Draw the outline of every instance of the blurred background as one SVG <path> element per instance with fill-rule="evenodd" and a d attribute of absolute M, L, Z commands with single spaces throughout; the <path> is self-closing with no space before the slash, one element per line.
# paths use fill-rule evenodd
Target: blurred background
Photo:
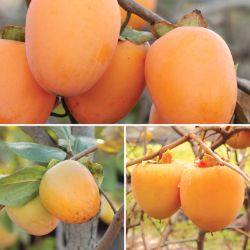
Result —
<path fill-rule="evenodd" d="M 121 207 L 124 201 L 124 174 L 123 170 L 124 158 L 124 141 L 123 137 L 124 127 L 95 127 L 94 132 L 96 140 L 105 140 L 105 142 L 102 146 L 94 155 L 93 162 L 97 162 L 103 166 L 104 176 L 102 188 L 113 203 L 117 210 Z M 41 237 L 35 237 L 28 234 L 11 221 L 3 209 L 0 213 L 0 250 L 49 250 L 60 249 L 56 247 L 56 230 L 47 236 Z M 6 146 L 6 142 L 32 142 L 31 137 L 26 134 L 21 127 L 0 127 L 0 178 L 6 176 L 24 168 L 28 168 L 38 164 L 34 162 L 17 155 Z M 106 200 L 102 196 L 102 204 L 98 222 L 98 240 L 104 234 L 111 223 L 114 215 L 113 211 Z M 121 232 L 118 238 L 110 249 L 111 250 L 123 250 L 124 240 L 123 232 Z M 90 127 L 75 127 L 72 133 L 77 132 L 81 135 L 81 129 L 85 130 Z M 56 141 L 58 141 L 58 139 L 49 128 L 45 128 Z M 62 228 L 63 224 L 59 224 L 58 228 Z"/>
<path fill-rule="evenodd" d="M 167 242 L 172 242 L 179 240 L 195 239 L 198 234 L 198 229 L 186 216 L 182 210 L 177 211 L 171 218 L 161 220 L 157 220 L 150 217 L 142 211 L 134 199 L 131 192 L 131 174 L 134 166 L 127 167 L 127 233 L 126 237 L 128 250 L 141 250 L 148 249 L 152 250 L 156 249 L 169 250 L 193 250 L 197 249 L 197 242 L 189 242 L 173 244 L 159 248 L 159 246 Z M 126 156 L 127 162 L 137 159 L 145 155 L 149 155 L 158 150 L 164 145 L 167 145 L 181 137 L 172 127 L 152 126 L 147 127 L 137 126 L 128 126 L 126 134 Z M 212 233 L 207 233 L 205 239 L 204 250 L 246 250 L 250 249 L 250 243 L 246 244 L 245 248 L 243 248 L 244 243 L 248 236 L 239 231 L 227 229 Z M 250 148 L 242 150 L 236 150 L 223 143 L 215 152 L 220 156 L 232 163 L 242 167 L 246 173 L 250 174 Z M 174 160 L 185 162 L 187 164 L 192 164 L 196 158 L 192 149 L 192 146 L 188 141 L 176 147 L 170 151 Z M 248 198 L 246 191 L 246 197 L 245 204 L 241 209 L 240 213 L 235 221 L 231 225 L 231 227 L 244 228 L 246 221 L 246 215 L 249 209 L 247 204 Z M 218 135 L 211 135 L 215 133 L 210 131 L 205 135 L 209 137 L 205 140 L 207 145 L 211 145 L 211 141 L 214 141 Z M 194 131 L 195 127 L 191 126 L 186 127 L 182 126 L 177 128 L 185 133 Z M 143 224 L 140 223 L 143 219 Z"/>
<path fill-rule="evenodd" d="M 220 34 L 227 42 L 232 52 L 236 64 L 238 64 L 238 75 L 242 78 L 250 79 L 250 34 L 249 30 L 250 22 L 250 0 L 158 0 L 157 12 L 168 20 L 175 22 L 185 14 L 195 9 L 201 10 L 203 14 L 208 21 L 210 28 Z M 24 0 L 0 0 L 0 26 L 9 24 L 24 25 L 25 21 L 26 7 Z M 139 104 L 135 108 L 121 123 L 147 123 L 151 104 L 146 91 Z M 239 101 L 245 112 L 245 114 L 250 120 L 250 105 L 249 96 L 240 91 L 239 92 Z M 51 118 L 50 123 L 64 123 L 69 122 L 68 118 Z M 63 109 L 60 105 L 55 112 L 62 113 Z M 143 29 L 147 29 L 147 27 L 143 27 Z"/>

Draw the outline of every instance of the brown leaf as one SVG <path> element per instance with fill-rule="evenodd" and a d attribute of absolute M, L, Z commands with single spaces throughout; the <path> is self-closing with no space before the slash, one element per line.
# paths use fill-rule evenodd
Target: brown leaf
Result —
<path fill-rule="evenodd" d="M 177 22 L 177 26 L 194 26 L 208 28 L 208 24 L 204 17 L 203 16 L 201 12 L 202 11 L 196 10 L 192 11 L 192 12 L 185 15 Z"/>

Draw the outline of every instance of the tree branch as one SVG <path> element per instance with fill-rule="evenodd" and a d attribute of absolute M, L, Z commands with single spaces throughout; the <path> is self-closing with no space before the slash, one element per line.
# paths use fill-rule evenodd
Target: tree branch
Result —
<path fill-rule="evenodd" d="M 111 224 L 95 248 L 95 250 L 108 250 L 111 245 L 118 235 L 123 226 L 124 222 L 124 206 L 122 206 L 115 215 L 113 220 Z"/>
<path fill-rule="evenodd" d="M 83 151 L 78 154 L 77 154 L 70 158 L 71 160 L 75 160 L 76 161 L 90 154 L 91 153 L 95 152 L 97 150 L 97 146 L 92 146 L 94 147 L 91 147 Z"/>
<path fill-rule="evenodd" d="M 128 12 L 137 15 L 148 22 L 152 25 L 158 22 L 166 21 L 165 19 L 153 12 L 145 8 L 140 4 L 136 2 L 133 0 L 118 0 L 119 5 Z"/>

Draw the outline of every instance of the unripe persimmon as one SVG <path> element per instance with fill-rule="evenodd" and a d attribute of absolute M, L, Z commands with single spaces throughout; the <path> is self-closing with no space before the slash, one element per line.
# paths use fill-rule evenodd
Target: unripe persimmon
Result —
<path fill-rule="evenodd" d="M 155 105 L 152 105 L 150 112 L 149 120 L 149 124 L 166 124 L 167 122 L 165 120 L 156 109 Z"/>
<path fill-rule="evenodd" d="M 6 210 L 9 216 L 14 223 L 19 226 L 31 235 L 40 236 L 48 234 L 54 230 L 59 222 L 57 218 L 50 214 L 44 207 L 41 202 L 39 197 L 36 197 L 36 198 L 28 202 L 28 203 L 21 207 L 6 207 Z"/>
<path fill-rule="evenodd" d="M 220 230 L 224 228 L 233 222 L 239 212 L 244 200 L 244 179 L 237 173 L 225 166 L 210 166 L 205 164 L 202 168 L 194 166 L 185 170 L 182 176 L 180 184 L 180 189 L 181 205 L 184 212 L 192 221 L 195 224 L 201 229 L 207 231 L 212 232 Z"/>
<path fill-rule="evenodd" d="M 172 215 L 180 208 L 179 185 L 180 180 L 182 172 L 185 168 L 183 163 L 176 162 L 168 163 L 151 163 L 142 163 L 135 166 L 133 170 L 131 175 L 131 179 L 132 193 L 140 208 L 144 211 L 150 216 L 157 219 L 163 219 L 168 217 Z"/>
<path fill-rule="evenodd" d="M 26 41 L 27 55 L 30 68 L 36 80 L 44 89 L 55 94 L 65 96 L 73 96 L 78 95 L 86 91 L 94 85 L 104 72 L 110 62 L 118 40 L 120 28 L 120 13 L 117 1 L 97 0 L 86 0 L 82 1 L 74 0 L 56 0 L 52 1 L 48 0 L 32 0 L 28 10 L 26 24 Z"/>
<path fill-rule="evenodd" d="M 98 214 L 100 207 L 100 199 L 99 190 L 94 178 L 87 168 L 79 162 L 71 160 L 67 160 L 57 164 L 48 170 L 43 177 L 40 185 L 39 192 L 42 203 L 49 212 L 64 222 L 70 224 L 79 224 L 87 222 Z"/>
<path fill-rule="evenodd" d="M 238 149 L 243 149 L 249 147 L 250 147 L 250 131 L 241 131 L 235 134 L 231 137 L 228 139 L 226 143 L 233 148 Z"/>
<path fill-rule="evenodd" d="M 82 95 L 70 98 L 66 98 L 66 103 L 71 113 L 79 123 L 100 124 L 116 123 L 131 111 L 138 101 L 145 87 L 144 70 L 146 54 L 148 50 L 148 45 L 136 45 L 128 41 L 120 41 L 117 47 L 113 58 L 107 70 L 93 88 L 83 94 Z"/>
<path fill-rule="evenodd" d="M 1 56 L 0 65 L 0 89 L 1 87 L 0 96 L 0 123 L 9 124 L 41 124 L 46 122 L 49 117 L 54 105 L 56 98 L 43 90 L 35 81 L 29 69 L 25 53 L 25 46 L 23 42 L 0 39 L 0 52 Z"/>
<path fill-rule="evenodd" d="M 128 25 L 136 29 L 139 29 L 143 27 L 146 23 L 146 21 L 141 18 L 140 17 L 136 15 L 132 15 L 131 17 Z M 157 0 L 135 0 L 144 7 L 152 11 L 155 11 L 157 6 Z M 122 7 L 121 9 L 122 21 L 124 21 L 126 17 L 127 13 Z"/>
<path fill-rule="evenodd" d="M 156 41 L 149 50 L 146 60 L 146 81 L 153 101 L 161 115 L 167 119 L 168 123 L 228 123 L 232 116 L 235 108 L 237 96 L 237 84 L 236 71 L 231 53 L 225 41 L 217 34 L 211 30 L 200 27 L 179 27 L 169 32 Z"/>

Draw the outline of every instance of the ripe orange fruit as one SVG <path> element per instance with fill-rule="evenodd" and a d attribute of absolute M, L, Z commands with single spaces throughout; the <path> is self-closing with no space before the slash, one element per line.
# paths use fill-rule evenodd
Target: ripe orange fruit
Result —
<path fill-rule="evenodd" d="M 98 124 L 116 123 L 131 111 L 138 101 L 145 87 L 144 70 L 145 61 L 148 45 L 136 45 L 128 41 L 119 42 L 112 60 L 107 70 L 98 82 L 90 90 L 79 96 L 70 98 L 66 98 L 66 103 L 69 109 L 76 120 L 81 123 Z"/>
<path fill-rule="evenodd" d="M 0 94 L 0 123 L 5 124 L 33 124 L 37 123 L 41 124 L 46 122 L 53 108 L 55 101 L 55 96 L 53 96 L 44 91 L 35 81 L 30 72 L 28 66 L 25 53 L 25 48 L 24 43 L 15 41 L 0 39 L 0 52 L 1 56 L 0 67 L 1 72 L 0 77 L 0 85 L 1 89 Z"/>
<path fill-rule="evenodd" d="M 237 85 L 236 72 L 232 56 L 227 45 L 221 37 L 211 30 L 200 27 L 179 27 L 169 32 L 155 42 L 149 50 L 146 60 L 146 81 L 153 101 L 161 115 L 166 118 L 168 123 L 228 123 L 232 116 L 235 108 L 237 96 Z"/>
<path fill-rule="evenodd" d="M 244 181 L 242 177 L 232 170 L 225 166 L 214 166 L 206 167 L 202 168 L 198 167 L 192 167 L 184 171 L 180 184 L 180 189 L 181 205 L 184 212 L 192 221 L 196 225 L 203 230 L 211 232 L 223 229 L 233 221 L 239 212 L 244 200 Z"/>
<path fill-rule="evenodd" d="M 70 224 L 79 224 L 87 222 L 98 214 L 100 207 L 100 197 L 98 187 L 93 177 L 87 168 L 79 162 L 71 160 L 67 160 L 57 164 L 48 170 L 43 177 L 40 186 L 39 193 L 43 204 L 48 211 L 55 216 L 64 222 Z"/>
<path fill-rule="evenodd" d="M 157 111 L 155 105 L 152 105 L 150 112 L 149 120 L 149 124 L 167 124 L 167 123 L 163 117 L 161 117 L 160 113 Z"/>
<path fill-rule="evenodd" d="M 64 0 L 36 0 L 31 2 L 27 15 L 26 26 L 26 43 L 28 62 L 34 77 L 41 86 L 48 91 L 61 96 L 73 96 L 78 95 L 88 90 L 94 85 L 104 72 L 110 62 L 118 40 L 120 28 L 120 13 L 117 1 L 97 0 L 86 0 L 82 1 L 74 0 L 70 1 Z"/>
<path fill-rule="evenodd" d="M 39 197 L 36 197 L 36 198 L 21 207 L 6 207 L 6 210 L 9 216 L 15 224 L 16 224 L 22 228 L 28 233 L 36 236 L 40 236 L 48 234 L 54 230 L 59 222 L 58 219 L 51 215 L 44 207 L 41 202 Z"/>
<path fill-rule="evenodd" d="M 243 149 L 249 147 L 250 147 L 250 131 L 242 131 L 240 132 L 235 134 L 231 137 L 228 139 L 226 143 L 233 148 L 239 149 Z"/>
<path fill-rule="evenodd" d="M 129 26 L 134 27 L 132 28 L 138 29 L 142 28 L 146 23 L 146 21 L 141 18 L 140 17 L 136 15 L 132 15 L 130 20 L 129 22 Z M 157 0 L 135 0 L 144 7 L 152 11 L 155 11 L 157 6 Z M 124 21 L 126 17 L 127 13 L 123 8 L 119 8 L 121 9 L 122 21 Z"/>
<path fill-rule="evenodd" d="M 175 213 L 180 207 L 179 186 L 180 179 L 182 173 L 185 168 L 183 163 L 176 162 L 168 163 L 151 163 L 142 163 L 135 166 L 132 172 L 131 177 L 132 194 L 140 207 L 144 211 L 150 216 L 157 219 L 163 219 L 168 217 Z"/>

